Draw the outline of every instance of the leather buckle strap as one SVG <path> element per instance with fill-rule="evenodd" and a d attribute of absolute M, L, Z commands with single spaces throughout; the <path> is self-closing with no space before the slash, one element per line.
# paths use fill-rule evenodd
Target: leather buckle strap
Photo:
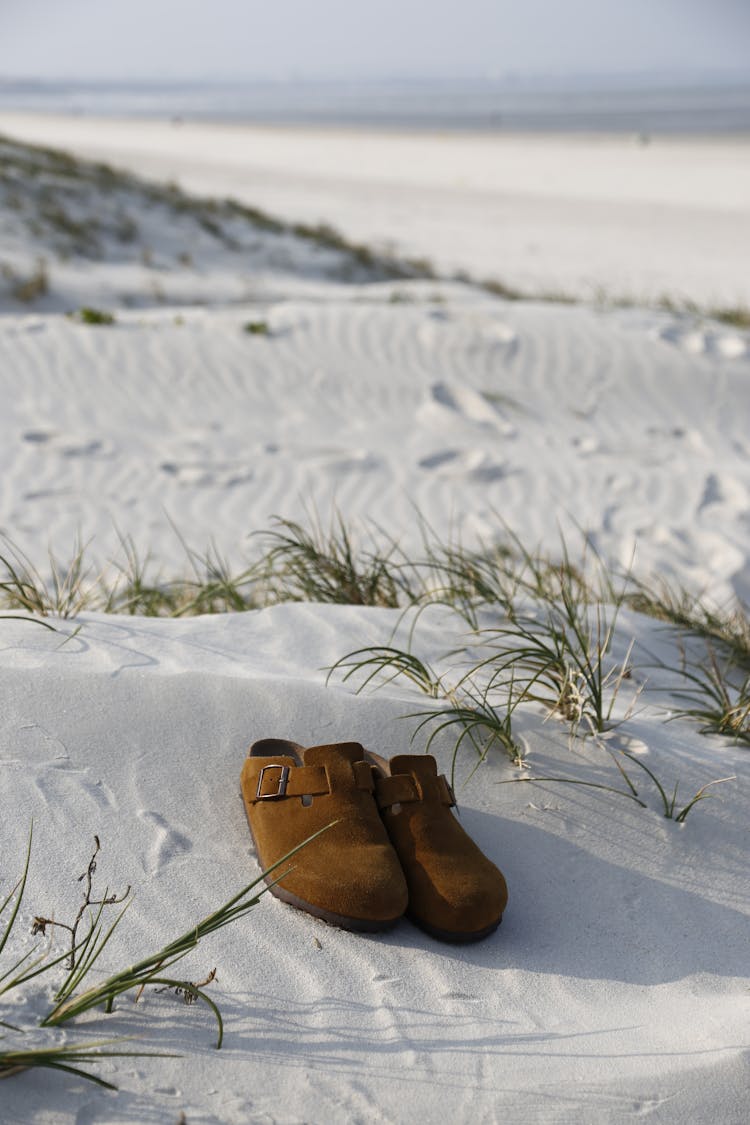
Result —
<path fill-rule="evenodd" d="M 387 808 L 395 804 L 409 803 L 436 799 L 444 806 L 453 807 L 457 805 L 454 792 L 444 775 L 422 780 L 416 778 L 409 774 L 397 774 L 376 779 L 375 790 L 377 801 L 380 808 Z"/>
<path fill-rule="evenodd" d="M 267 763 L 259 768 L 253 801 L 278 800 L 288 797 L 317 796 L 328 794 L 331 790 L 326 770 L 323 766 L 290 766 L 279 763 Z"/>
<path fill-rule="evenodd" d="M 372 768 L 370 764 L 364 761 L 357 761 L 351 764 L 357 788 L 372 793 L 375 787 Z"/>
<path fill-rule="evenodd" d="M 380 808 L 387 808 L 395 804 L 414 802 L 421 800 L 421 796 L 416 783 L 412 776 L 407 774 L 399 774 L 377 778 L 375 784 L 375 792 L 377 801 Z"/>

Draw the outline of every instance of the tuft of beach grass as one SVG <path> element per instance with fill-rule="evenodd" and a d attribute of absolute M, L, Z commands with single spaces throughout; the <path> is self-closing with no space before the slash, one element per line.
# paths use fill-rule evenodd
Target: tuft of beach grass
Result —
<path fill-rule="evenodd" d="M 187 573 L 165 578 L 149 556 L 140 554 L 132 537 L 120 535 L 120 554 L 102 569 L 92 564 L 89 544 L 76 543 L 65 565 L 51 555 L 44 575 L 7 536 L 0 550 L 0 611 L 53 626 L 54 617 L 74 619 L 85 610 L 173 617 L 210 613 L 239 612 L 288 601 L 367 606 L 415 611 L 409 645 L 367 646 L 343 655 L 331 671 L 364 687 L 403 677 L 432 700 L 431 709 L 420 712 L 418 729 L 428 731 L 428 747 L 441 731 L 457 729 L 457 748 L 471 744 L 479 756 L 498 746 L 515 762 L 524 761 L 523 747 L 513 731 L 517 708 L 534 708 L 567 724 L 570 738 L 601 738 L 631 715 L 644 681 L 634 678 L 633 639 L 622 632 L 619 619 L 624 608 L 652 616 L 674 633 L 674 658 L 657 664 L 674 678 L 670 716 L 700 723 L 699 729 L 750 746 L 750 617 L 740 602 L 725 610 L 662 579 L 649 581 L 611 566 L 597 554 L 585 534 L 577 557 L 562 537 L 557 556 L 530 549 L 499 520 L 497 538 L 467 549 L 454 540 L 442 540 L 422 522 L 422 554 L 408 559 L 395 541 L 377 528 L 350 525 L 335 511 L 326 527 L 316 513 L 306 523 L 277 517 L 272 527 L 251 537 L 257 551 L 244 565 L 234 569 L 211 544 L 203 553 L 190 546 L 176 527 L 188 565 Z M 434 604 L 449 607 L 461 618 L 474 659 L 448 685 L 443 672 L 428 665 L 411 644 L 421 613 Z M 690 640 L 708 645 L 705 658 L 685 657 L 685 643 Z"/>
<path fill-rule="evenodd" d="M 65 962 L 63 979 L 56 990 L 52 1006 L 37 1024 L 38 1029 L 58 1027 L 100 1006 L 110 1014 L 119 995 L 135 993 L 136 1001 L 146 987 L 158 986 L 161 991 L 169 990 L 189 1004 L 199 1000 L 210 1009 L 217 1023 L 216 1049 L 222 1048 L 225 1027 L 219 1006 L 204 990 L 217 977 L 215 968 L 200 982 L 175 977 L 171 970 L 211 934 L 248 915 L 268 889 L 268 876 L 282 869 L 304 847 L 332 826 L 327 825 L 297 846 L 221 905 L 166 945 L 92 985 L 87 981 L 127 910 L 130 886 L 124 896 L 108 895 L 106 888 L 99 898 L 94 897 L 93 881 L 100 844 L 99 839 L 82 879 L 86 880 L 83 903 L 72 926 L 37 915 L 34 920 L 31 933 L 44 936 L 48 928 L 61 926 L 70 933 L 70 947 L 53 957 L 33 946 L 5 968 L 0 963 L 0 997 L 56 970 Z M 34 1048 L 0 1047 L 0 1079 L 37 1067 L 45 1067 L 69 1072 L 110 1088 L 116 1088 L 96 1075 L 73 1064 L 115 1057 L 176 1057 L 161 1053 L 126 1050 L 110 1051 L 101 1048 L 121 1039 L 82 1044 L 52 1044 Z M 29 833 L 22 875 L 0 904 L 0 958 L 14 933 L 25 893 L 32 853 L 33 827 Z M 104 924 L 105 908 L 124 903 L 112 923 Z M 0 1026 L 22 1036 L 25 1029 L 1 1020 Z M 84 933 L 79 938 L 78 929 L 83 922 Z"/>

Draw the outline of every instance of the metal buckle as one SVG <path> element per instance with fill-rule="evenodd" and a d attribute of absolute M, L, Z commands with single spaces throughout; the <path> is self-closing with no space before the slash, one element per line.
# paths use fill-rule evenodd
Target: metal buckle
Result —
<path fill-rule="evenodd" d="M 263 767 L 262 768 L 258 777 L 258 782 L 256 790 L 256 800 L 261 800 L 278 799 L 285 796 L 287 789 L 290 770 L 289 766 L 284 766 L 277 764 L 270 764 Z M 279 770 L 280 772 L 276 792 L 266 793 L 262 792 L 264 774 L 268 770 Z"/>

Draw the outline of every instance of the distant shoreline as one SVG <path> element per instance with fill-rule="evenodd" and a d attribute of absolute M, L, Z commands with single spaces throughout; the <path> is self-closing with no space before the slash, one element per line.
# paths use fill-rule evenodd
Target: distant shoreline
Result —
<path fill-rule="evenodd" d="M 486 135 L 561 134 L 692 136 L 734 136 L 750 133 L 750 83 L 627 85 L 546 84 L 537 86 L 474 82 L 305 82 L 201 84 L 197 83 L 49 82 L 0 78 L 0 112 L 58 113 L 63 115 L 188 121 L 194 123 L 424 133 L 456 132 Z"/>
<path fill-rule="evenodd" d="M 745 127 L 735 130 L 669 131 L 605 128 L 524 128 L 445 125 L 380 120 L 371 122 L 288 118 L 282 119 L 159 113 L 146 113 L 55 108 L 9 108 L 0 99 L 0 132 L 2 119 L 27 120 L 31 123 L 44 120 L 97 125 L 109 122 L 117 126 L 172 127 L 176 132 L 181 128 L 250 131 L 257 133 L 299 134 L 311 136 L 393 138 L 436 140 L 443 138 L 458 141 L 496 141 L 518 144 L 606 143 L 647 145 L 653 141 L 663 146 L 697 143 L 703 145 L 750 145 L 750 119 Z"/>

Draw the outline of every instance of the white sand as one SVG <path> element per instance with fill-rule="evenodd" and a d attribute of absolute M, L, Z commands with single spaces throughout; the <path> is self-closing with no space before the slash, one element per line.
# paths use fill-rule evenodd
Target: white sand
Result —
<path fill-rule="evenodd" d="M 558 545 L 558 524 L 590 530 L 600 548 L 626 565 L 637 545 L 638 571 L 674 573 L 696 590 L 750 594 L 750 565 L 747 554 L 748 470 L 747 403 L 750 360 L 746 335 L 717 325 L 694 326 L 662 314 L 600 313 L 580 308 L 511 305 L 446 289 L 441 305 L 419 299 L 426 288 L 399 283 L 275 300 L 253 308 L 272 328 L 270 338 L 250 337 L 241 330 L 249 309 L 183 311 L 178 325 L 172 311 L 122 312 L 113 330 L 90 329 L 57 317 L 6 317 L 0 320 L 0 378 L 5 403 L 1 521 L 27 550 L 36 544 L 68 552 L 78 531 L 107 557 L 116 549 L 115 525 L 174 571 L 183 568 L 184 551 L 166 516 L 170 516 L 194 547 L 203 550 L 213 536 L 222 553 L 238 560 L 251 551 L 250 533 L 269 527 L 273 514 L 296 518 L 315 505 L 326 522 L 334 502 L 348 515 L 370 518 L 400 536 L 404 548 L 413 551 L 421 541 L 413 503 L 434 527 L 459 531 L 466 541 L 495 533 L 500 517 L 530 542 Z M 391 291 L 415 294 L 411 304 L 388 304 Z"/>
<path fill-rule="evenodd" d="M 203 125 L 0 113 L 0 133 L 67 147 L 81 154 L 115 162 L 161 179 L 175 179 L 191 190 L 217 195 L 229 194 L 294 221 L 331 222 L 349 237 L 371 243 L 394 243 L 402 253 L 429 258 L 444 271 L 467 270 L 474 276 L 495 278 L 530 293 L 560 292 L 588 296 L 604 291 L 610 298 L 656 299 L 665 295 L 710 306 L 750 302 L 750 138 L 655 138 L 647 145 L 630 136 L 557 137 L 364 133 L 336 130 Z"/>
<path fill-rule="evenodd" d="M 227 259 L 202 269 L 202 292 L 215 280 L 221 306 L 118 311 L 112 329 L 84 328 L 53 311 L 7 312 L 0 318 L 0 526 L 41 564 L 48 544 L 64 556 L 77 529 L 104 558 L 114 543 L 113 523 L 174 572 L 185 557 L 167 515 L 197 548 L 211 538 L 237 559 L 273 513 L 296 518 L 313 502 L 326 519 L 334 501 L 347 517 L 372 518 L 414 551 L 419 543 L 414 504 L 441 533 L 490 535 L 502 517 L 528 545 L 557 545 L 558 527 L 586 526 L 605 555 L 636 565 L 725 595 L 750 593 L 750 345 L 748 334 L 710 322 L 653 313 L 498 302 L 465 286 L 393 283 L 359 287 L 298 278 L 265 265 L 246 292 Z M 247 920 L 216 935 L 184 967 L 193 980 L 218 967 L 212 993 L 226 1016 L 226 1046 L 217 1054 L 208 1011 L 155 995 L 79 1021 L 63 1033 L 68 1042 L 121 1034 L 144 1036 L 138 1047 L 180 1052 L 180 1060 L 111 1061 L 98 1070 L 121 1088 L 115 1095 L 60 1074 L 28 1073 L 0 1083 L 0 1119 L 17 1123 L 143 1123 L 342 1122 L 745 1122 L 750 1111 L 747 838 L 750 752 L 678 720 L 665 726 L 666 680 L 645 667 L 676 647 L 658 624 L 630 613 L 620 622 L 618 652 L 635 637 L 636 678 L 624 686 L 618 716 L 648 682 L 617 737 L 686 801 L 711 779 L 735 776 L 680 826 L 660 815 L 657 792 L 644 777 L 645 810 L 618 796 L 575 786 L 501 785 L 518 773 L 496 753 L 469 779 L 471 755 L 459 763 L 461 821 L 506 873 L 512 897 L 501 929 L 483 944 L 459 949 L 437 943 L 404 922 L 386 937 L 359 937 L 324 926 L 266 896 Z M 422 698 L 397 686 L 357 696 L 351 684 L 325 687 L 324 667 L 361 645 L 388 642 L 396 611 L 285 604 L 251 613 L 171 621 L 84 614 L 55 635 L 25 622 L 0 621 L 1 735 L 0 901 L 20 872 L 29 821 L 37 832 L 21 942 L 32 913 L 72 914 L 94 831 L 103 841 L 98 876 L 113 890 L 132 882 L 136 897 L 105 960 L 112 970 L 161 944 L 231 895 L 258 871 L 237 790 L 247 744 L 261 736 L 288 737 L 307 744 L 353 738 L 386 755 L 406 748 Z M 606 755 L 529 707 L 516 715 L 533 772 L 617 782 Z M 27 120 L 26 136 L 139 161 L 124 125 Z M 704 211 L 716 257 L 741 296 L 735 253 L 747 229 L 747 198 L 728 192 Z M 71 296 L 114 299 L 123 279 L 120 265 L 52 264 L 51 310 Z M 194 132 L 153 125 L 141 133 L 157 171 L 197 169 Z M 226 145 L 212 152 L 206 130 L 199 186 L 233 193 L 245 173 L 245 198 L 274 209 L 242 163 L 229 175 Z M 325 217 L 345 230 L 367 195 L 344 184 L 334 139 L 315 158 L 332 185 Z M 417 627 L 418 651 L 441 668 L 465 635 L 457 619 L 433 608 Z M 609 197 L 608 224 L 622 235 L 608 250 L 608 286 L 630 270 L 629 207 Z M 684 219 L 699 189 L 663 167 L 650 190 Z M 10 1024 L 42 1011 L 45 998 L 28 989 L 0 1014 Z M 384 215 L 393 197 L 374 156 L 368 188 Z M 288 148 L 282 173 L 290 198 L 307 195 Z M 443 163 L 419 170 L 438 196 L 447 191 Z M 487 212 L 467 207 L 461 211 L 480 245 Z M 256 315 L 268 319 L 269 338 L 244 335 L 241 324 Z M 668 230 L 635 186 L 629 203 Z M 566 190 L 586 196 L 591 166 L 578 162 L 581 181 Z M 719 212 L 736 234 L 734 250 L 721 242 Z M 171 303 L 179 277 L 165 267 L 162 280 Z M 461 140 L 480 168 L 484 141 Z M 667 254 L 659 269 L 678 279 L 681 265 Z M 448 738 L 435 743 L 443 768 L 450 766 Z M 414 213 L 415 248 L 430 224 Z M 399 217 L 379 232 L 402 242 Z"/>

